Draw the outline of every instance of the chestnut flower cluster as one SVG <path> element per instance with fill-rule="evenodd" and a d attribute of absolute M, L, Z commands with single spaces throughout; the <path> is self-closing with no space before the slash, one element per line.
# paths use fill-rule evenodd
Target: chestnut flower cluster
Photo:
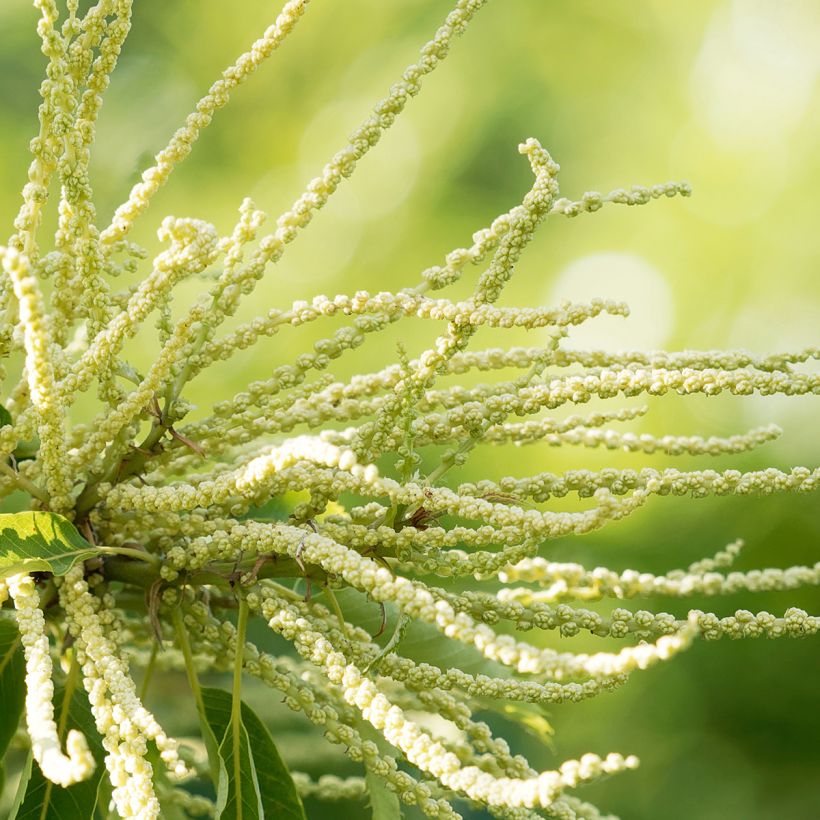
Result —
<path fill-rule="evenodd" d="M 245 674 L 270 687 L 362 769 L 362 778 L 292 776 L 301 794 L 329 800 L 363 800 L 372 779 L 431 818 L 457 818 L 460 801 L 479 803 L 499 818 L 599 818 L 599 810 L 569 792 L 593 780 L 637 767 L 635 756 L 589 754 L 539 772 L 473 714 L 489 701 L 536 706 L 595 697 L 684 650 L 697 638 L 806 636 L 818 632 L 820 618 L 792 607 L 781 616 L 742 610 L 726 617 L 693 609 L 686 616 L 617 607 L 606 614 L 582 606 L 592 600 L 784 590 L 820 583 L 820 565 L 727 573 L 742 544 L 732 544 L 713 557 L 661 575 L 550 561 L 551 540 L 596 530 L 633 514 L 654 496 L 802 493 L 817 489 L 820 470 L 605 469 L 509 476 L 448 486 L 447 471 L 464 464 L 476 447 L 543 443 L 667 455 L 717 456 L 754 449 L 780 434 L 771 425 L 727 437 L 622 433 L 617 426 L 645 414 L 647 407 L 616 406 L 625 396 L 817 394 L 820 378 L 799 366 L 820 356 L 817 348 L 757 357 L 742 351 L 620 352 L 574 349 L 566 344 L 572 328 L 605 313 L 626 316 L 627 305 L 605 300 L 545 307 L 497 305 L 533 233 L 545 219 L 596 212 L 606 204 L 638 205 L 691 193 L 684 182 L 585 194 L 577 202 L 559 195 L 558 166 L 535 138 L 518 147 L 532 169 L 532 185 L 519 202 L 399 293 L 358 291 L 279 305 L 223 333 L 219 331 L 401 113 L 486 0 L 458 0 L 421 54 L 267 233 L 266 214 L 246 199 L 228 232 L 197 219 L 165 217 L 157 233 L 163 248 L 153 259 L 128 237 L 133 226 L 228 98 L 292 34 L 309 0 L 288 1 L 272 25 L 214 84 L 104 227 L 97 218 L 88 168 L 103 94 L 129 31 L 132 0 L 100 0 L 81 15 L 77 0 L 34 0 L 47 71 L 29 172 L 13 234 L 0 251 L 0 338 L 5 416 L 0 431 L 0 497 L 26 492 L 32 509 L 63 515 L 102 554 L 62 573 L 15 573 L 0 582 L 0 600 L 15 609 L 26 662 L 26 721 L 33 757 L 46 779 L 63 788 L 90 776 L 96 766 L 81 732 L 63 733 L 54 718 L 53 658 L 81 679 L 104 750 L 112 811 L 124 818 L 159 818 L 163 799 L 194 816 L 213 815 L 215 804 L 184 789 L 196 768 L 143 704 L 130 669 L 160 665 L 186 667 L 196 696 L 198 668 L 235 668 L 235 689 Z M 197 412 L 184 396 L 190 382 L 239 351 L 329 317 L 345 317 L 343 326 L 241 392 Z M 401 347 L 395 363 L 342 380 L 328 373 L 331 364 L 399 321 L 411 318 L 436 327 L 432 342 L 413 358 Z M 408 628 L 473 653 L 481 671 L 406 657 L 401 646 Z M 542 346 L 467 349 L 481 327 L 547 330 Z M 544 648 L 541 631 L 626 640 L 622 649 L 587 653 Z M 257 618 L 292 645 L 292 653 L 273 657 L 246 639 L 243 618 Z M 161 350 L 144 373 L 127 359 L 127 344 L 158 332 Z M 170 310 L 177 285 L 199 275 L 210 285 L 185 311 Z M 40 243 L 51 189 L 59 190 L 56 234 L 48 249 Z M 471 295 L 460 300 L 438 294 L 477 270 Z M 364 628 L 358 613 L 363 603 L 383 614 L 378 634 Z M 75 402 L 96 392 L 97 414 L 78 422 Z M 555 413 L 593 400 L 615 400 L 615 409 Z M 548 503 L 565 495 L 577 498 L 571 511 Z M 443 377 L 475 375 L 465 387 Z M 419 716 L 436 715 L 448 730 Z M 120 274 L 135 282 L 117 289 Z"/>

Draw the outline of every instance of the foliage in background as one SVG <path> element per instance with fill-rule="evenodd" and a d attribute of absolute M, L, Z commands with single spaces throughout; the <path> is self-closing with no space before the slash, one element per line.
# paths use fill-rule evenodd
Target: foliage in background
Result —
<path fill-rule="evenodd" d="M 634 757 L 588 755 L 544 772 L 533 768 L 473 714 L 493 710 L 544 735 L 542 704 L 581 700 L 619 686 L 628 676 L 686 648 L 694 637 L 796 636 L 816 632 L 818 619 L 792 607 L 781 617 L 741 610 L 725 618 L 694 609 L 685 616 L 618 608 L 602 614 L 578 604 L 609 597 L 712 595 L 816 585 L 818 565 L 721 574 L 739 554 L 738 543 L 683 570 L 654 574 L 591 568 L 537 556 L 545 542 L 626 518 L 654 495 L 723 495 L 814 490 L 818 471 L 605 469 L 444 483 L 479 445 L 542 443 L 690 456 L 741 453 L 777 436 L 773 425 L 726 437 L 636 435 L 616 428 L 646 412 L 633 404 L 566 416 L 552 411 L 590 401 L 652 394 L 816 394 L 819 379 L 799 366 L 818 355 L 814 348 L 760 357 L 743 352 L 612 352 L 567 348 L 569 329 L 602 314 L 626 315 L 626 305 L 609 300 L 542 308 L 495 306 L 536 226 L 543 220 L 690 192 L 679 182 L 568 199 L 558 196 L 557 166 L 535 139 L 521 144 L 535 178 L 523 200 L 403 291 L 313 297 L 241 322 L 238 305 L 380 138 L 483 3 L 462 0 L 385 98 L 266 235 L 264 214 L 246 199 L 233 231 L 223 234 L 204 220 L 165 218 L 158 234 L 165 247 L 144 269 L 145 250 L 128 238 L 132 226 L 219 108 L 294 27 L 308 3 L 289 2 L 273 26 L 213 86 L 103 230 L 99 228 L 88 172 L 100 100 L 130 25 L 130 2 L 101 2 L 82 15 L 74 3 L 59 26 L 54 5 L 40 1 L 40 33 L 50 66 L 42 88 L 41 125 L 14 234 L 3 251 L 6 355 L 21 377 L 7 389 L 2 431 L 4 491 L 27 493 L 35 512 L 9 515 L 3 523 L 3 591 L 13 599 L 25 652 L 30 755 L 15 800 L 15 817 L 47 804 L 95 810 L 69 796 L 95 776 L 96 811 L 143 817 L 211 813 L 226 817 L 303 812 L 295 791 L 329 798 L 369 796 L 375 816 L 396 816 L 399 798 L 433 816 L 456 817 L 453 802 L 467 799 L 500 816 L 598 817 L 597 810 L 563 791 L 637 764 Z M 367 772 L 367 781 L 289 777 L 264 726 L 241 700 L 243 672 L 278 690 Z M 353 317 L 306 352 L 202 415 L 182 395 L 191 379 L 269 336 L 336 316 Z M 168 737 L 142 703 L 161 642 L 174 642 L 165 662 L 186 668 L 198 708 L 207 763 Z M 445 325 L 415 359 L 399 344 L 395 364 L 339 381 L 318 372 L 407 316 Z M 506 633 L 507 629 L 642 640 L 614 652 L 560 652 Z M 480 328 L 550 330 L 536 346 L 466 350 Z M 99 751 L 82 720 L 69 718 L 80 681 L 87 692 L 111 781 L 99 777 Z M 233 696 L 201 688 L 196 674 L 201 665 L 233 667 Z M 297 650 L 270 654 L 245 637 L 259 619 Z M 38 239 L 50 190 L 60 187 L 53 251 L 42 250 Z M 484 265 L 468 298 L 442 299 L 430 293 L 455 285 L 472 265 Z M 207 292 L 182 313 L 170 297 L 198 277 Z M 62 659 L 66 693 L 53 700 L 52 655 Z M 126 351 L 151 345 L 158 332 L 159 352 L 146 365 Z M 139 696 L 128 663 L 149 668 Z M 211 778 L 213 803 L 198 794 L 198 778 Z M 567 494 L 580 500 L 569 509 L 544 505 Z M 114 280 L 143 270 L 143 277 L 117 291 Z M 377 626 L 363 629 L 374 608 L 381 613 Z M 480 374 L 512 373 L 489 383 Z M 70 409 L 83 394 L 83 416 Z"/>

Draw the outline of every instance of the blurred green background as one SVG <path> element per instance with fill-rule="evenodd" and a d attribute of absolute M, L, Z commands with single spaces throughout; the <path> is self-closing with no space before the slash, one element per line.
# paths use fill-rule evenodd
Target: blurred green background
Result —
<path fill-rule="evenodd" d="M 487 6 L 419 97 L 265 280 L 237 318 L 317 294 L 398 288 L 417 283 L 421 271 L 521 199 L 531 175 L 515 146 L 529 135 L 539 138 L 561 165 L 562 195 L 684 178 L 693 183 L 694 197 L 629 209 L 615 206 L 575 220 L 554 217 L 539 230 L 503 300 L 505 304 L 550 304 L 561 298 L 623 297 L 634 309 L 631 319 L 601 318 L 572 334 L 569 345 L 665 349 L 741 347 L 760 352 L 789 350 L 816 343 L 820 294 L 817 192 L 820 188 L 820 6 L 814 0 L 713 2 L 496 0 Z M 580 793 L 626 819 L 820 818 L 820 654 L 815 640 L 700 644 L 679 659 L 639 675 L 617 693 L 546 713 L 556 732 L 550 748 L 520 733 L 512 741 L 541 768 L 588 751 L 638 753 L 642 768 Z M 218 116 L 140 222 L 135 236 L 154 251 L 156 226 L 165 214 L 205 218 L 227 233 L 244 195 L 274 216 L 286 208 L 417 53 L 450 5 L 440 0 L 316 0 L 290 39 Z M 214 0 L 141 0 L 135 4 L 134 25 L 100 117 L 92 174 L 102 224 L 213 80 L 273 20 L 276 5 L 256 0 L 228 4 Z M 738 536 L 748 541 L 739 568 L 816 562 L 820 532 L 816 497 L 657 500 L 632 519 L 596 534 L 548 544 L 543 553 L 562 560 L 664 571 L 713 553 Z M 628 427 L 641 432 L 727 435 L 773 420 L 786 430 L 780 440 L 744 457 L 675 461 L 675 465 L 753 468 L 817 463 L 820 443 L 812 399 L 666 397 L 651 401 L 651 414 Z M 2 0 L 0 15 L 0 223 L 10 226 L 23 182 L 44 63 L 34 31 L 35 11 L 23 0 Z M 669 465 L 666 458 L 535 446 L 478 452 L 453 481 L 579 467 Z M 190 396 L 198 404 L 234 393 L 330 330 L 319 324 L 249 350 L 211 377 L 194 382 Z M 261 692 L 251 698 L 271 722 L 285 757 L 300 770 L 354 773 L 355 768 L 324 752 L 275 698 Z M 406 321 L 389 338 L 370 343 L 333 369 L 340 377 L 389 362 L 399 336 L 415 354 L 433 339 L 433 326 Z M 689 602 L 640 602 L 634 606 L 683 612 L 689 604 L 728 613 L 740 607 L 781 612 L 792 604 L 819 611 L 817 592 Z M 185 687 L 174 677 L 149 702 L 178 732 L 192 731 L 175 711 L 172 693 Z M 474 344 L 536 344 L 546 337 L 484 332 Z M 195 280 L 179 287 L 181 310 L 204 284 Z M 153 343 L 149 337 L 132 354 L 147 361 Z M 309 817 L 338 817 L 311 802 Z M 341 816 L 360 816 L 360 808 L 347 804 Z"/>

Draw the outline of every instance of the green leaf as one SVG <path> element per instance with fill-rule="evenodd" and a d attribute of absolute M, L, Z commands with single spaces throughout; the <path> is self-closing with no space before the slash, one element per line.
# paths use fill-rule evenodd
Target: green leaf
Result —
<path fill-rule="evenodd" d="M 549 748 L 553 748 L 553 737 L 554 731 L 552 726 L 537 705 L 524 702 L 497 702 L 483 706 L 486 711 L 493 711 L 509 720 L 522 726 L 530 735 Z"/>
<path fill-rule="evenodd" d="M 18 725 L 24 707 L 25 691 L 25 663 L 17 626 L 12 620 L 0 619 L 0 705 L 0 759 L 2 759 Z"/>
<path fill-rule="evenodd" d="M 285 521 L 299 501 L 303 499 L 301 493 L 289 491 L 281 495 L 274 496 L 262 504 L 252 506 L 243 514 L 239 516 L 239 520 L 260 520 Z"/>
<path fill-rule="evenodd" d="M 366 775 L 366 782 L 372 816 L 372 820 L 401 820 L 402 812 L 398 796 L 387 788 L 384 779 L 367 770 Z"/>
<path fill-rule="evenodd" d="M 22 770 L 20 776 L 12 805 L 10 808 L 9 820 L 15 820 L 25 797 L 31 777 L 33 768 L 33 754 L 29 751 Z"/>
<path fill-rule="evenodd" d="M 197 705 L 199 715 L 201 735 L 207 752 L 210 772 L 216 795 L 217 817 L 225 806 L 228 794 L 228 775 L 224 760 L 220 754 L 219 747 L 222 735 L 216 736 L 211 725 L 207 711 L 201 711 Z"/>
<path fill-rule="evenodd" d="M 240 722 L 239 735 L 235 742 L 233 731 L 233 725 L 230 721 L 219 748 L 219 753 L 228 773 L 228 789 L 224 807 L 217 817 L 227 820 L 258 820 L 265 817 L 261 799 L 261 791 L 258 781 L 256 763 L 250 747 L 248 735 L 244 725 Z M 237 769 L 235 757 L 238 753 L 239 765 Z"/>
<path fill-rule="evenodd" d="M 18 462 L 35 459 L 40 447 L 40 442 L 39 438 L 36 434 L 32 439 L 19 442 L 13 453 L 15 459 Z"/>
<path fill-rule="evenodd" d="M 443 669 L 456 667 L 471 674 L 481 674 L 497 677 L 510 677 L 510 670 L 501 664 L 486 658 L 475 648 L 445 636 L 432 625 L 414 620 L 408 624 L 402 623 L 399 610 L 393 603 L 387 603 L 385 609 L 388 633 L 395 623 L 401 625 L 400 646 L 394 645 L 391 650 L 416 661 L 433 664 Z M 381 623 L 381 610 L 379 604 L 372 601 L 365 594 L 348 587 L 335 593 L 346 620 L 374 634 L 379 630 Z M 389 638 L 387 645 L 394 639 Z"/>
<path fill-rule="evenodd" d="M 37 511 L 0 514 L 0 579 L 17 573 L 41 571 L 51 572 L 57 575 L 64 575 L 78 562 L 94 556 L 100 552 L 85 540 L 67 519 L 54 513 Z"/>
<path fill-rule="evenodd" d="M 213 733 L 221 742 L 219 752 L 228 776 L 227 800 L 216 816 L 222 820 L 255 820 L 259 818 L 275 818 L 279 820 L 306 820 L 304 809 L 289 772 L 280 755 L 268 730 L 246 703 L 241 704 L 240 767 L 239 801 L 237 803 L 231 725 L 232 695 L 219 689 L 203 688 L 202 695 L 209 724 Z"/>
<path fill-rule="evenodd" d="M 12 424 L 12 418 L 8 410 L 0 403 L 0 427 Z"/>
<path fill-rule="evenodd" d="M 385 645 L 376 657 L 365 667 L 364 672 L 377 671 L 383 658 L 393 653 L 397 653 L 400 645 L 406 634 L 408 628 L 412 622 L 411 618 L 403 612 L 399 612 L 393 633 Z"/>
<path fill-rule="evenodd" d="M 111 814 L 108 807 L 112 804 L 113 787 L 108 777 L 99 777 L 96 795 L 96 802 L 94 806 L 93 818 L 96 820 L 108 820 Z"/>
<path fill-rule="evenodd" d="M 30 776 L 24 786 L 24 795 L 19 805 L 12 810 L 8 820 L 88 820 L 92 817 L 96 801 L 99 782 L 105 772 L 103 747 L 84 691 L 80 687 L 74 690 L 69 704 L 65 704 L 65 690 L 61 688 L 55 692 L 55 703 L 59 704 L 57 719 L 59 723 L 63 708 L 69 708 L 66 730 L 77 729 L 84 734 L 97 765 L 90 778 L 67 788 L 62 788 L 46 779 L 37 765 L 31 765 Z"/>

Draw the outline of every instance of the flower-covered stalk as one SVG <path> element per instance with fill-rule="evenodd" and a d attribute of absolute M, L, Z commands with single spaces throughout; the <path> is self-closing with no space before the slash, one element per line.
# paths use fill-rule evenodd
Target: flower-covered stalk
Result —
<path fill-rule="evenodd" d="M 85 737 L 74 729 L 70 731 L 66 740 L 68 755 L 62 753 L 58 728 L 54 720 L 52 666 L 48 639 L 45 633 L 45 620 L 33 579 L 28 575 L 16 575 L 9 579 L 9 592 L 14 604 L 26 661 L 26 720 L 33 756 L 46 777 L 54 783 L 66 787 L 85 779 L 94 771 L 95 763 L 89 751 Z"/>
<path fill-rule="evenodd" d="M 634 755 L 590 753 L 539 771 L 475 714 L 489 705 L 530 720 L 542 719 L 536 707 L 597 697 L 690 647 L 698 639 L 807 636 L 820 630 L 820 617 L 791 606 L 782 615 L 741 609 L 725 616 L 693 608 L 679 615 L 621 606 L 629 598 L 788 591 L 820 583 L 820 565 L 731 571 L 741 541 L 684 568 L 651 573 L 553 560 L 553 541 L 610 526 L 665 498 L 813 492 L 820 470 L 645 467 L 453 478 L 477 449 L 504 446 L 577 446 L 653 456 L 727 457 L 764 446 L 781 433 L 774 424 L 726 436 L 633 432 L 650 407 L 629 402 L 666 395 L 801 396 L 820 393 L 817 347 L 756 356 L 744 351 L 610 351 L 572 348 L 573 329 L 602 315 L 628 316 L 627 305 L 615 301 L 509 306 L 497 302 L 542 221 L 593 213 L 608 204 L 640 205 L 691 193 L 682 181 L 561 197 L 558 165 L 535 138 L 518 146 L 533 170 L 530 187 L 512 206 L 398 291 L 314 294 L 289 304 L 262 304 L 255 319 L 228 322 L 251 293 L 385 134 L 486 1 L 460 0 L 386 95 L 265 234 L 266 213 L 246 198 L 233 226 L 171 216 L 160 219 L 154 254 L 131 241 L 132 228 L 234 90 L 281 46 L 307 12 L 308 0 L 287 1 L 271 26 L 215 82 L 105 225 L 100 223 L 90 178 L 95 129 L 106 87 L 129 32 L 133 4 L 127 0 L 101 0 L 81 15 L 77 1 L 36 0 L 42 51 L 48 62 L 30 168 L 12 235 L 0 250 L 4 395 L 0 428 L 0 498 L 23 492 L 31 510 L 76 529 L 70 559 L 31 554 L 4 534 L 0 603 L 15 609 L 26 666 L 26 721 L 32 756 L 46 779 L 62 788 L 93 776 L 94 760 L 83 735 L 54 719 L 54 660 L 72 658 L 105 752 L 111 810 L 121 817 L 153 818 L 171 806 L 192 816 L 215 816 L 242 785 L 245 764 L 264 743 L 247 744 L 240 683 L 245 675 L 274 690 L 336 749 L 361 766 L 361 777 L 293 775 L 292 793 L 328 800 L 361 800 L 374 786 L 434 818 L 458 818 L 461 803 L 479 803 L 499 818 L 600 818 L 597 808 L 568 792 L 638 765 Z M 195 409 L 188 385 L 244 349 L 269 344 L 291 352 L 294 329 L 314 324 L 335 329 L 244 389 Z M 158 669 L 185 668 L 194 690 L 208 762 L 168 737 L 142 701 Z M 331 373 L 332 365 L 400 321 L 431 332 L 417 351 L 407 342 L 377 369 L 347 377 Z M 211 737 L 216 720 L 196 674 L 203 668 L 234 671 L 229 730 Z M 483 328 L 541 332 L 541 344 L 469 348 Z M 550 648 L 542 633 L 626 641 L 598 651 Z M 245 638 L 256 621 L 288 641 L 289 650 L 275 657 Z M 160 351 L 146 369 L 129 360 L 129 345 L 157 337 Z M 191 305 L 178 305 L 179 285 L 197 277 L 209 283 Z M 211 798 L 189 792 L 185 780 L 196 773 L 214 778 Z M 59 188 L 53 243 L 43 236 L 49 197 Z M 404 650 L 408 634 L 432 648 L 421 661 Z M 475 276 L 468 297 L 440 293 Z M 146 667 L 140 690 L 131 668 Z"/>

